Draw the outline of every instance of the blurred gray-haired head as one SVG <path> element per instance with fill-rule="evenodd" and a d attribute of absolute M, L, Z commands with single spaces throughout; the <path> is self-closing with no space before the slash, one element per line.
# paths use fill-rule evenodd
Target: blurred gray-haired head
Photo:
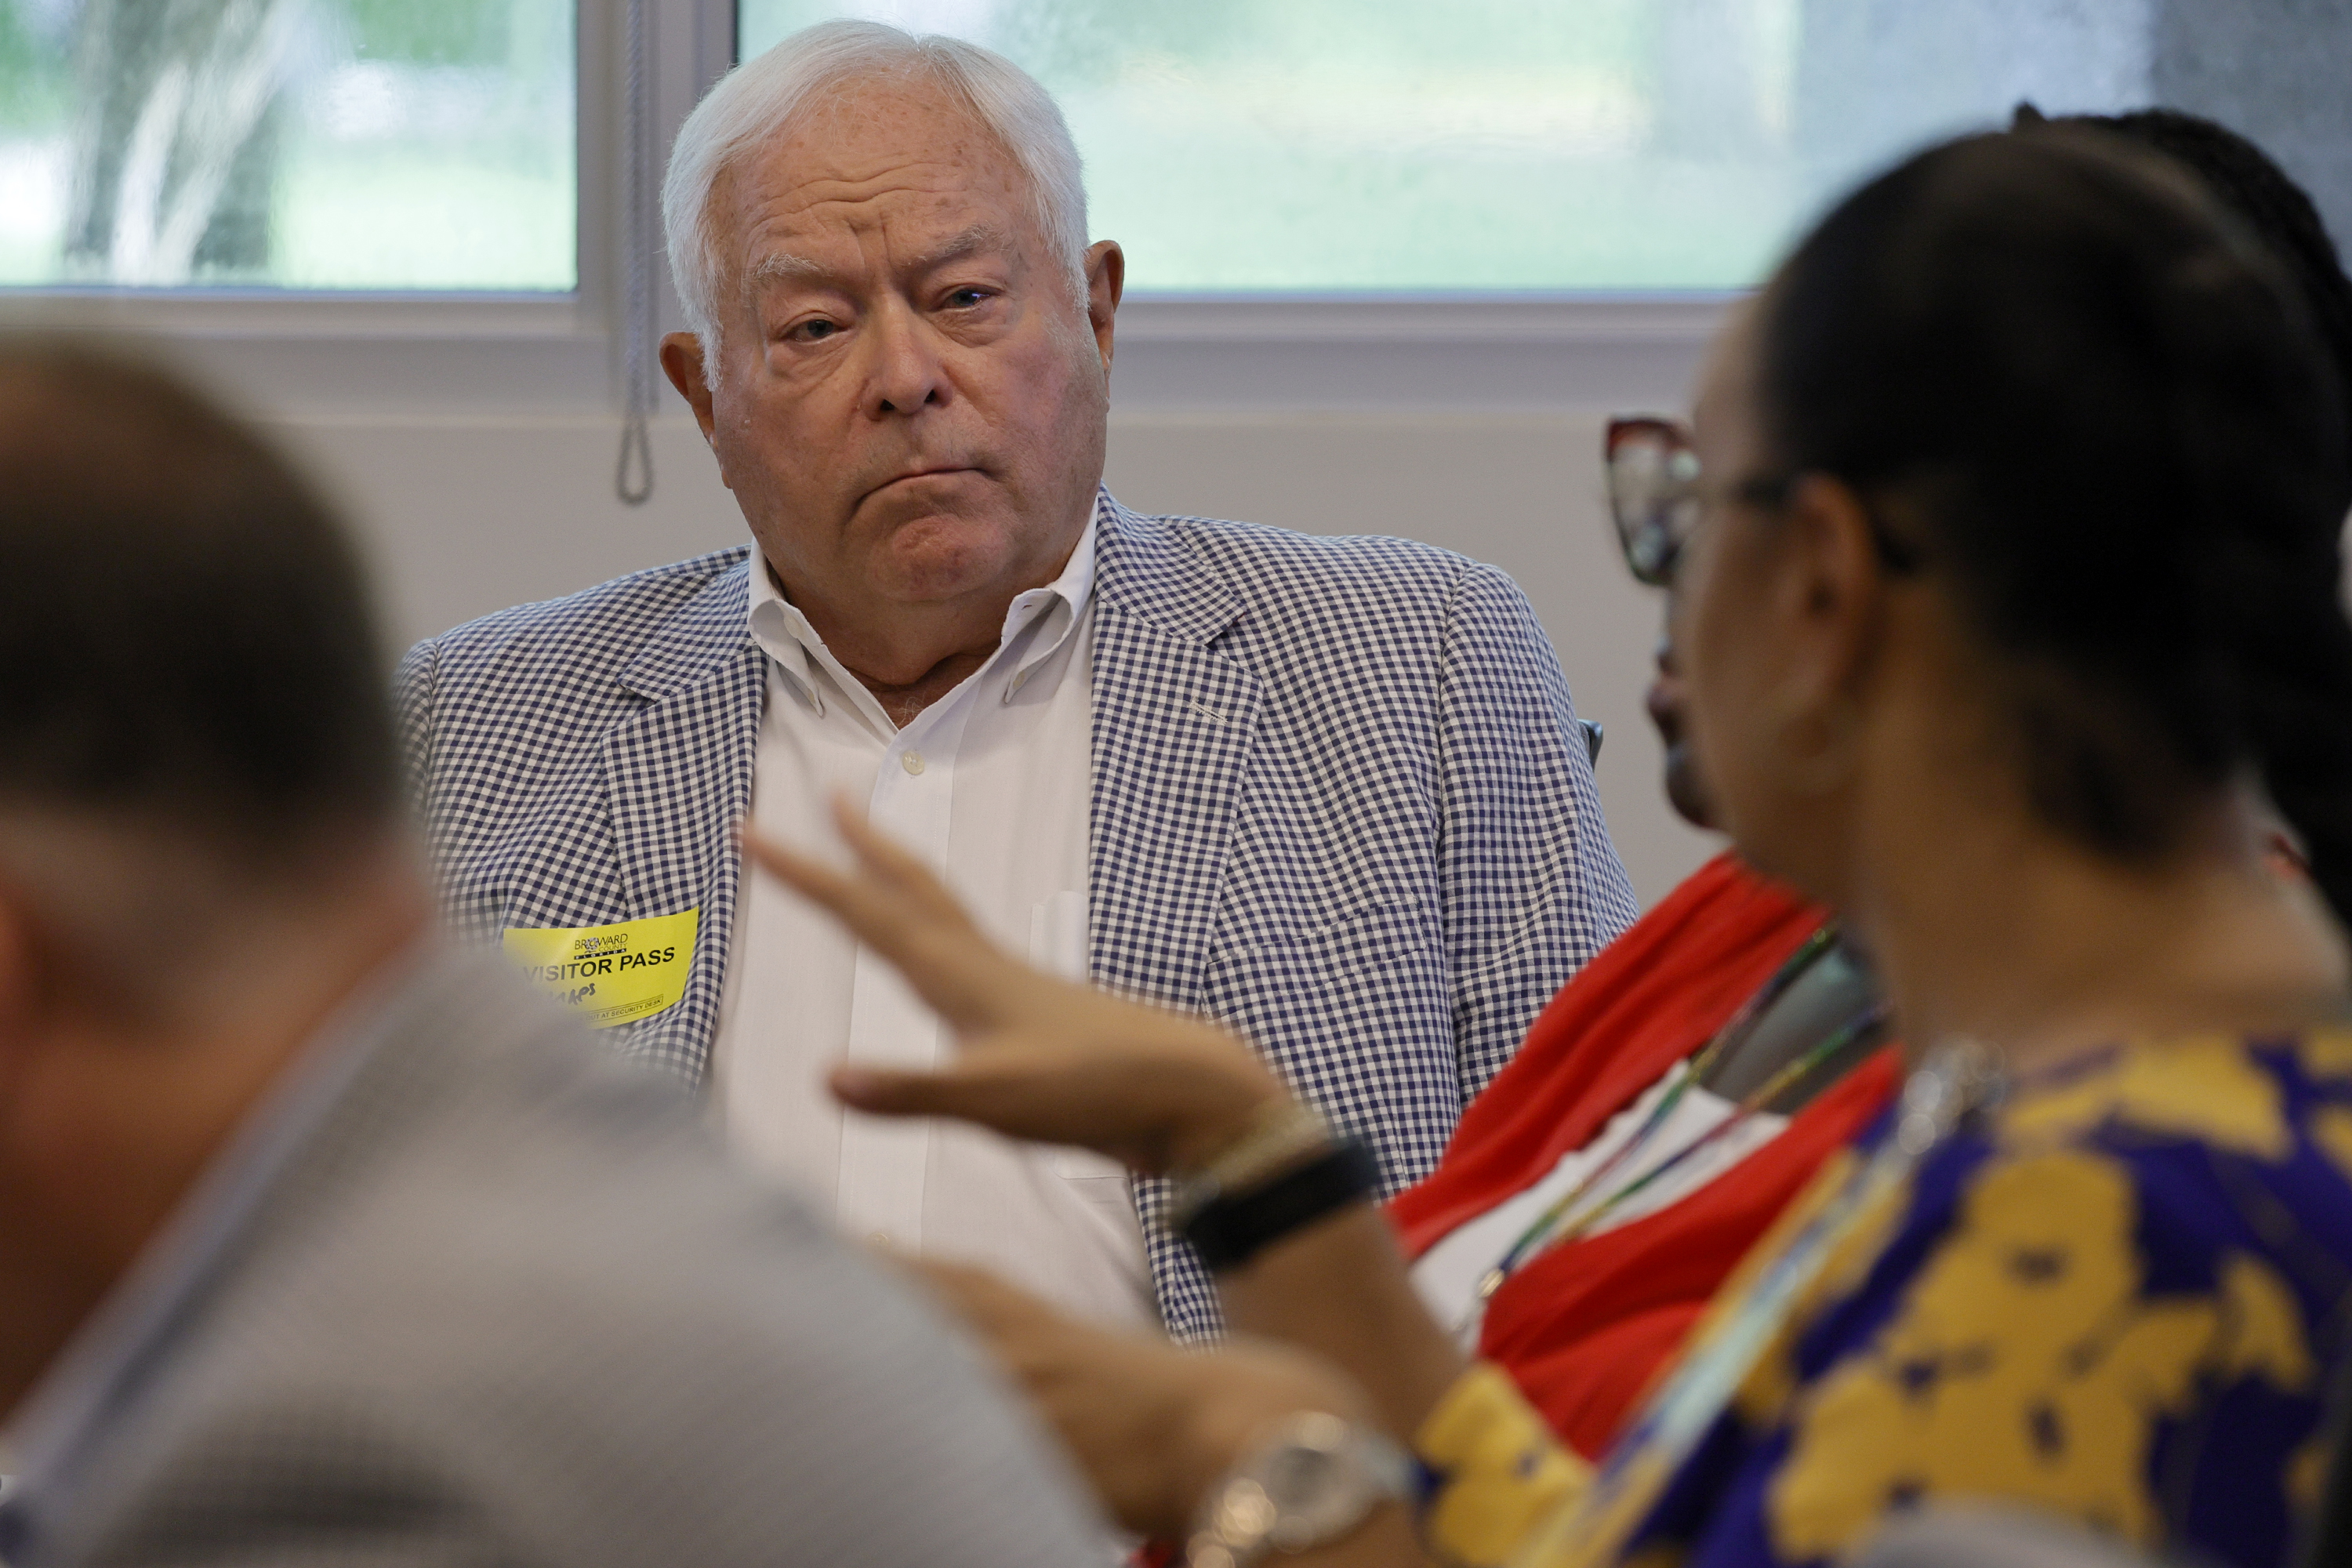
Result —
<path fill-rule="evenodd" d="M 689 115 L 675 142 L 663 186 L 662 208 L 668 258 L 688 325 L 708 353 L 718 348 L 723 266 L 712 211 L 712 194 L 738 158 L 755 145 L 786 133 L 834 89 L 853 80 L 888 76 L 929 78 L 959 98 L 1014 159 L 1031 184 L 1039 226 L 1076 298 L 1085 299 L 1086 204 L 1081 162 L 1064 117 L 1046 90 L 1014 63 L 981 46 L 939 35 L 919 37 L 885 24 L 844 18 L 799 30 L 719 79 Z"/>

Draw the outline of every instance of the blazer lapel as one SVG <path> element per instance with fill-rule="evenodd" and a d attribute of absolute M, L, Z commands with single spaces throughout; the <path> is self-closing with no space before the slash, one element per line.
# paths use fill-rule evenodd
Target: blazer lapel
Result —
<path fill-rule="evenodd" d="M 1097 981 L 1116 989 L 1188 1007 L 1200 1002 L 1205 955 L 1260 707 L 1260 681 L 1213 649 L 1216 639 L 1242 611 L 1238 599 L 1164 529 L 1118 506 L 1105 492 L 1099 502 L 1093 652 L 1089 968 Z"/>
<path fill-rule="evenodd" d="M 698 910 L 696 945 L 685 994 L 675 1007 L 631 1031 L 624 1047 L 699 1083 L 705 1074 L 717 1026 L 741 868 L 734 830 L 750 810 L 754 762 L 765 693 L 763 657 L 748 634 L 746 564 L 719 577 L 678 613 L 623 672 L 622 684 L 646 704 L 606 731 L 603 761 L 617 861 L 633 915 L 641 918 Z"/>

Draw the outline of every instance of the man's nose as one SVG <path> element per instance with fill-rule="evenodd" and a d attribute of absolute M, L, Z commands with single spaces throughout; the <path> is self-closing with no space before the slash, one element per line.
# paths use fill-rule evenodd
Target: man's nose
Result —
<path fill-rule="evenodd" d="M 875 313 L 869 343 L 874 358 L 870 368 L 867 404 L 868 413 L 877 418 L 895 414 L 906 415 L 945 402 L 948 391 L 935 335 L 917 312 L 900 303 Z"/>

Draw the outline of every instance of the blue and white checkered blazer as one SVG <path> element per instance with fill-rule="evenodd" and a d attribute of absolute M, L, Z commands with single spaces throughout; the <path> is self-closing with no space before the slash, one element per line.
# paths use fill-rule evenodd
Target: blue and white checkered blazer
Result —
<path fill-rule="evenodd" d="M 1526 1026 L 1559 985 L 1634 917 L 1633 897 L 1607 835 L 1564 678 L 1523 595 L 1504 574 L 1454 554 L 1392 538 L 1317 538 L 1234 522 L 1138 515 L 1101 495 L 1094 607 L 1090 969 L 1108 987 L 1218 1016 L 1255 1041 L 1297 1089 L 1378 1148 L 1391 1190 L 1423 1175 L 1440 1156 L 1460 1109 L 1512 1054 Z M 740 873 L 732 828 L 748 812 L 766 680 L 747 626 L 748 546 L 629 576 L 561 600 L 513 608 L 417 645 L 401 664 L 398 700 L 436 867 L 456 926 L 488 942 L 508 927 L 576 927 L 700 909 L 695 960 L 679 1005 L 618 1035 L 623 1047 L 699 1082 L 713 1046 Z M 1197 1259 L 1159 1223 L 1166 1194 L 1149 1182 L 1137 1191 L 1164 1317 L 1180 1336 L 1214 1332 L 1217 1309 Z"/>

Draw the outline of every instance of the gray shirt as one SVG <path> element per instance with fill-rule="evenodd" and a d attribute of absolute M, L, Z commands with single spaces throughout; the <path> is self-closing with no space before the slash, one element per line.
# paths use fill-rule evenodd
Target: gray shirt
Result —
<path fill-rule="evenodd" d="M 16 1430 L 22 1483 L 0 1509 L 0 1548 L 16 1568 L 230 1559 L 251 1564 L 1097 1563 L 1099 1531 L 1052 1447 L 939 1316 L 788 1196 L 734 1173 L 710 1147 L 692 1107 L 667 1082 L 604 1060 L 493 963 L 435 951 L 316 1041 L 30 1403 Z"/>

